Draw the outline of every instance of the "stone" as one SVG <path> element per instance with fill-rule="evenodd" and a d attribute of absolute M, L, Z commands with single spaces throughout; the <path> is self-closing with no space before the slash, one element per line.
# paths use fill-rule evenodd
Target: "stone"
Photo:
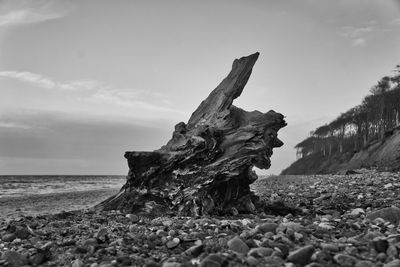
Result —
<path fill-rule="evenodd" d="M 203 251 L 204 247 L 204 245 L 200 244 L 202 245 L 195 245 L 191 247 L 188 248 L 185 252 L 185 254 L 191 257 L 196 257 L 200 255 Z"/>
<path fill-rule="evenodd" d="M 272 255 L 272 253 L 275 251 L 271 248 L 261 247 L 255 247 L 257 248 L 252 248 L 248 253 L 249 256 L 258 257 L 266 257 Z"/>
<path fill-rule="evenodd" d="M 247 244 L 244 242 L 239 237 L 235 237 L 231 239 L 227 242 L 227 244 L 228 248 L 233 251 L 238 253 L 245 254 L 250 250 Z"/>
<path fill-rule="evenodd" d="M 335 228 L 334 226 L 327 222 L 322 222 L 318 224 L 318 226 L 320 229 L 327 230 L 331 230 Z"/>
<path fill-rule="evenodd" d="M 356 267 L 373 267 L 376 265 L 373 262 L 365 260 L 361 260 L 363 261 L 359 261 L 353 266 Z"/>
<path fill-rule="evenodd" d="M 281 222 L 276 230 L 276 232 L 283 231 L 285 231 L 287 229 L 291 229 L 296 232 L 300 232 L 304 230 L 305 229 L 304 226 L 298 223 L 294 222 Z"/>
<path fill-rule="evenodd" d="M 328 252 L 337 252 L 339 251 L 339 247 L 335 244 L 331 243 L 322 243 L 321 245 L 321 249 Z"/>
<path fill-rule="evenodd" d="M 274 233 L 278 226 L 278 224 L 274 223 L 266 222 L 264 223 L 259 225 L 258 228 L 261 232 L 265 233 L 272 232 Z"/>
<path fill-rule="evenodd" d="M 79 259 L 74 259 L 76 260 L 72 261 L 71 266 L 72 267 L 84 267 L 84 263 Z"/>
<path fill-rule="evenodd" d="M 233 101 L 240 96 L 252 72 L 253 67 L 259 56 L 259 52 L 254 54 L 234 60 L 230 73 L 210 94 L 198 107 L 192 114 L 187 123 L 180 122 L 176 125 L 171 139 L 162 147 L 152 152 L 130 151 L 125 153 L 129 169 L 127 181 L 118 194 L 107 199 L 95 207 L 96 210 L 120 210 L 124 212 L 144 212 L 159 216 L 168 212 L 172 212 L 187 216 L 209 215 L 218 214 L 224 210 L 226 214 L 241 213 L 255 213 L 258 199 L 250 189 L 250 185 L 259 178 L 252 168 L 268 169 L 271 165 L 271 159 L 273 148 L 282 146 L 283 142 L 277 136 L 279 130 L 286 125 L 283 115 L 271 110 L 265 113 L 254 111 L 249 112 L 233 105 Z M 265 207 L 257 204 L 258 209 L 263 211 Z"/>
<path fill-rule="evenodd" d="M 364 209 L 360 208 L 356 208 L 354 209 L 350 212 L 350 216 L 356 217 L 361 215 L 364 214 L 365 214 L 365 213 Z"/>
<path fill-rule="evenodd" d="M 7 242 L 12 242 L 16 237 L 17 236 L 13 233 L 9 233 L 11 234 L 6 234 L 2 236 L 2 241 Z"/>
<path fill-rule="evenodd" d="M 162 267 L 181 267 L 182 265 L 181 263 L 175 262 L 164 262 L 162 265 Z"/>
<path fill-rule="evenodd" d="M 28 263 L 28 259 L 23 255 L 17 252 L 13 251 L 5 251 L 2 256 L 1 259 L 7 262 L 8 266 L 17 267 L 18 267 L 29 264 Z"/>
<path fill-rule="evenodd" d="M 31 234 L 31 232 L 26 228 L 28 227 L 18 226 L 17 226 L 15 231 L 14 234 L 15 234 L 17 238 L 23 239 L 27 239 Z"/>
<path fill-rule="evenodd" d="M 396 225 L 399 223 L 400 219 L 400 208 L 399 208 L 395 206 L 391 206 L 393 207 L 389 207 L 377 210 L 370 213 L 366 216 L 366 218 L 372 221 L 378 218 L 381 218 L 390 222 Z"/>
<path fill-rule="evenodd" d="M 103 242 L 105 242 L 108 238 L 108 232 L 107 228 L 100 228 L 95 235 L 95 237 L 98 241 Z"/>
<path fill-rule="evenodd" d="M 47 260 L 47 256 L 49 252 L 41 251 L 43 250 L 39 250 L 29 258 L 29 262 L 34 265 L 39 265 L 43 263 Z"/>
<path fill-rule="evenodd" d="M 385 254 L 389 246 L 388 241 L 386 239 L 379 237 L 377 237 L 372 240 L 372 244 L 376 251 L 379 253 L 384 252 Z"/>
<path fill-rule="evenodd" d="M 249 264 L 251 266 L 256 266 L 259 262 L 260 261 L 256 258 L 252 256 L 248 256 L 246 259 L 247 264 Z"/>
<path fill-rule="evenodd" d="M 396 260 L 393 260 L 383 265 L 383 267 L 400 267 L 400 260 L 398 259 L 394 259 Z"/>
<path fill-rule="evenodd" d="M 305 265 L 306 264 L 310 261 L 311 257 L 314 252 L 315 248 L 311 245 L 307 245 L 289 253 L 288 258 L 287 256 L 287 261 L 297 264 Z"/>
<path fill-rule="evenodd" d="M 167 242 L 166 244 L 167 248 L 171 249 L 176 247 L 178 246 L 180 242 L 179 238 L 173 238 L 173 239 Z"/>
<path fill-rule="evenodd" d="M 199 267 L 221 267 L 224 261 L 224 259 L 221 255 L 217 254 L 210 254 L 202 260 L 199 265 Z"/>
<path fill-rule="evenodd" d="M 140 220 L 138 216 L 134 214 L 126 214 L 126 218 L 128 218 L 132 223 L 136 223 Z"/>
<path fill-rule="evenodd" d="M 358 260 L 354 257 L 349 255 L 339 253 L 339 254 L 334 255 L 334 261 L 341 266 L 346 267 L 351 267 L 355 265 L 357 261 Z"/>

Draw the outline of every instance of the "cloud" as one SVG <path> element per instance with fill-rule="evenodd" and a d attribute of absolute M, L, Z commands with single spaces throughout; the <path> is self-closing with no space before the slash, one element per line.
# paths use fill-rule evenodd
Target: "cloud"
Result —
<path fill-rule="evenodd" d="M 359 27 L 349 26 L 342 27 L 339 33 L 342 36 L 348 39 L 350 39 L 351 43 L 352 46 L 357 47 L 367 46 L 367 41 L 368 39 L 376 29 L 374 25 L 376 21 L 368 22 L 369 26 L 363 26 Z"/>
<path fill-rule="evenodd" d="M 76 94 L 76 98 L 81 101 L 100 104 L 111 104 L 126 107 L 140 108 L 162 112 L 162 111 L 180 113 L 176 108 L 172 108 L 169 100 L 167 96 L 163 94 L 149 90 L 143 90 L 131 88 L 117 88 L 103 82 L 89 79 L 85 80 L 80 80 L 61 82 L 49 77 L 40 74 L 29 72 L 7 71 L 0 71 L 0 79 L 11 79 L 30 84 L 36 87 L 67 92 L 71 94 Z"/>
<path fill-rule="evenodd" d="M 397 19 L 393 19 L 390 24 L 395 25 L 400 25 L 400 18 L 395 18 Z"/>
<path fill-rule="evenodd" d="M 60 18 L 65 16 L 65 14 L 55 13 L 47 14 L 35 13 L 35 12 L 31 10 L 26 9 L 24 10 L 18 10 L 12 11 L 6 14 L 0 15 L 0 27 L 10 26 L 24 24 L 36 23 L 55 19 Z"/>
<path fill-rule="evenodd" d="M 2 6 L 0 10 L 0 27 L 6 27 L 19 25 L 26 24 L 38 23 L 42 22 L 61 18 L 67 15 L 70 8 L 66 6 L 62 6 L 59 1 L 36 1 L 14 0 L 6 0 L 2 2 Z"/>
<path fill-rule="evenodd" d="M 365 38 L 355 38 L 357 39 L 353 39 L 352 42 L 352 46 L 358 47 L 362 46 L 366 46 L 367 42 Z"/>
<path fill-rule="evenodd" d="M 362 27 L 358 27 L 346 26 L 342 28 L 342 30 L 341 34 L 346 37 L 350 38 L 354 38 L 362 36 L 366 35 L 365 34 L 373 32 L 375 30 L 374 27 L 370 26 Z"/>
<path fill-rule="evenodd" d="M 56 83 L 50 79 L 38 74 L 33 73 L 29 72 L 6 71 L 0 71 L 0 79 L 3 78 L 8 78 L 15 79 L 21 81 L 30 83 L 35 85 L 41 87 L 49 89 L 56 87 Z"/>

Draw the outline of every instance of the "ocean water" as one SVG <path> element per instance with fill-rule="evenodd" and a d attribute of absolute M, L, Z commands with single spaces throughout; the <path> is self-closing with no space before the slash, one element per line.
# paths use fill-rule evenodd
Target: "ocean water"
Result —
<path fill-rule="evenodd" d="M 0 198 L 21 197 L 32 195 L 39 195 L 63 193 L 74 192 L 92 191 L 99 190 L 112 189 L 119 190 L 125 182 L 125 176 L 94 176 L 76 175 L 72 176 L 58 175 L 42 175 L 38 176 L 20 175 L 17 176 L 13 175 L 8 176 L 0 176 Z"/>

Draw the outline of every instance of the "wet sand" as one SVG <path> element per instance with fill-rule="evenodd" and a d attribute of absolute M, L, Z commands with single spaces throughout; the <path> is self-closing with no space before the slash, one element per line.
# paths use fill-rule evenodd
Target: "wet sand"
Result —
<path fill-rule="evenodd" d="M 22 196 L 23 197 L 0 197 L 0 218 L 17 218 L 23 215 L 28 216 L 28 215 L 32 216 L 40 214 L 51 214 L 63 211 L 68 211 L 89 208 L 111 196 L 118 193 L 119 189 L 105 189 L 103 190 L 84 191 L 76 192 L 58 193 Z"/>

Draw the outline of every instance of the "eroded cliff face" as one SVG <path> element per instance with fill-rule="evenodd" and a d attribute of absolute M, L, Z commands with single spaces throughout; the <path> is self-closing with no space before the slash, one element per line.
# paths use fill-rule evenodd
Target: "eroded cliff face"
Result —
<path fill-rule="evenodd" d="M 193 113 L 187 123 L 181 122 L 176 125 L 171 140 L 164 146 L 152 152 L 126 152 L 124 157 L 128 160 L 129 172 L 126 183 L 119 194 L 98 205 L 99 209 L 118 209 L 130 212 L 146 209 L 151 210 L 157 209 L 178 212 L 190 215 L 224 213 L 251 212 L 255 211 L 258 199 L 250 190 L 249 185 L 259 177 L 252 170 L 253 166 L 263 169 L 269 168 L 271 164 L 270 160 L 272 149 L 284 145 L 277 137 L 278 130 L 285 126 L 284 116 L 271 110 L 265 113 L 257 111 L 249 112 L 233 105 L 233 101 L 240 96 L 250 76 L 254 65 L 259 56 L 259 52 L 248 56 L 237 59 L 233 62 L 232 69 L 228 75 L 210 94 Z"/>
<path fill-rule="evenodd" d="M 388 132 L 384 139 L 373 142 L 369 144 L 360 151 L 351 153 L 336 153 L 324 156 L 322 153 L 315 153 L 298 160 L 286 169 L 281 172 L 285 175 L 302 174 L 321 174 L 344 173 L 348 170 L 363 168 L 375 168 L 387 171 L 400 171 L 400 128 L 398 127 L 390 132 Z"/>

